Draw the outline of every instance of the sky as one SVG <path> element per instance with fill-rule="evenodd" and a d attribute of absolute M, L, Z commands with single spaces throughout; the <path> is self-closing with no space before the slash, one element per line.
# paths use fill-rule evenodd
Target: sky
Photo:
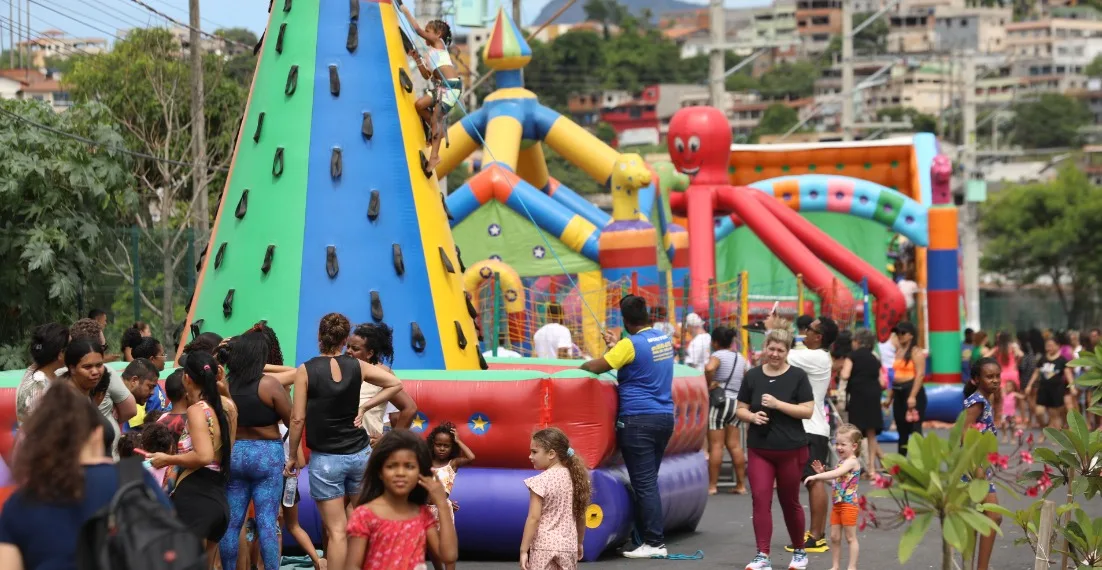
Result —
<path fill-rule="evenodd" d="M 119 29 L 165 25 L 166 19 L 151 13 L 131 0 L 30 0 L 32 36 L 49 29 L 58 29 L 72 36 L 105 38 L 113 42 Z M 267 22 L 267 0 L 199 0 L 203 31 L 209 32 L 225 27 L 245 27 L 259 34 Z M 188 0 L 142 0 L 148 5 L 182 22 L 187 22 Z M 549 0 L 522 0 L 522 12 L 527 19 L 534 18 Z M 742 7 L 762 4 L 765 0 L 725 0 L 728 7 Z M 8 15 L 5 4 L 21 2 L 25 11 L 26 0 L 0 0 L 0 22 L 6 22 Z M 6 47 L 8 37 L 5 33 L 4 42 Z"/>

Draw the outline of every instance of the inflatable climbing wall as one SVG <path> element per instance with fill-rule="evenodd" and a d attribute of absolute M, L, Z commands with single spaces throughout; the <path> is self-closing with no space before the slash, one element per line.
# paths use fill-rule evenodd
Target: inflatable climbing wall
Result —
<path fill-rule="evenodd" d="M 299 363 L 317 354 L 317 329 L 320 317 L 334 310 L 346 314 L 354 323 L 384 320 L 394 328 L 395 361 L 407 369 L 479 369 L 478 333 L 468 311 L 462 280 L 463 266 L 449 229 L 448 214 L 434 178 L 421 170 L 427 151 L 395 6 L 378 2 L 275 0 L 227 183 L 187 319 L 189 333 L 211 331 L 224 335 L 238 334 L 263 318 L 280 334 L 288 363 Z"/>

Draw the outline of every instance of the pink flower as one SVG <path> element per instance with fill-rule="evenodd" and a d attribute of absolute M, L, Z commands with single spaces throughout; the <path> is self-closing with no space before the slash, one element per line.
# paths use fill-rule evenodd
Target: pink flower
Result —
<path fill-rule="evenodd" d="M 989 453 L 987 458 L 989 462 L 994 466 L 1004 469 L 1008 468 L 1008 457 L 1000 455 L 996 452 L 991 452 L 993 453 Z"/>
<path fill-rule="evenodd" d="M 980 422 L 976 422 L 971 426 L 972 428 L 977 430 L 978 431 L 982 431 L 984 430 L 986 426 L 982 423 Z"/>
<path fill-rule="evenodd" d="M 1045 464 L 1043 467 L 1043 474 L 1046 475 L 1050 475 L 1054 473 L 1054 472 L 1050 466 L 1051 465 Z"/>
<path fill-rule="evenodd" d="M 908 506 L 903 508 L 902 514 L 903 518 L 907 521 L 912 521 L 915 517 L 915 511 L 910 507 Z"/>
<path fill-rule="evenodd" d="M 1042 473 L 1041 477 L 1038 479 L 1037 486 L 1041 490 L 1046 490 L 1052 487 L 1053 485 L 1052 481 L 1048 474 Z"/>
<path fill-rule="evenodd" d="M 868 509 L 867 508 L 867 501 L 866 497 L 863 495 L 858 498 L 858 502 L 857 502 L 859 509 L 863 511 Z"/>
<path fill-rule="evenodd" d="M 1022 463 L 1031 464 L 1034 462 L 1032 454 L 1029 451 L 1021 450 L 1019 456 Z"/>
<path fill-rule="evenodd" d="M 867 522 L 865 518 L 862 518 L 859 522 L 858 526 L 858 530 L 860 531 L 864 531 L 865 530 L 867 526 Z"/>
<path fill-rule="evenodd" d="M 890 474 L 894 476 L 898 476 L 901 472 L 901 467 L 898 465 L 893 465 L 890 469 Z"/>
<path fill-rule="evenodd" d="M 1024 433 L 1022 429 L 1017 429 L 1014 433 L 1014 438 L 1016 439 L 1020 439 L 1023 434 Z"/>
<path fill-rule="evenodd" d="M 1026 439 L 1026 444 L 1031 446 L 1034 442 L 1034 436 L 1031 432 Z"/>
<path fill-rule="evenodd" d="M 1031 497 L 1037 497 L 1038 495 L 1039 490 L 1037 486 L 1033 486 L 1035 487 L 1030 487 L 1026 489 L 1026 496 Z"/>
<path fill-rule="evenodd" d="M 878 488 L 882 489 L 886 489 L 891 487 L 892 483 L 892 479 L 889 477 L 877 476 L 873 481 L 873 485 Z"/>

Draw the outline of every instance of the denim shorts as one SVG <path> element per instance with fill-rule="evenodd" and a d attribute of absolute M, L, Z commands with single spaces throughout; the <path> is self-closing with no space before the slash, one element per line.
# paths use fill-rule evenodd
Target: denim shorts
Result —
<path fill-rule="evenodd" d="M 362 450 L 352 454 L 340 455 L 312 452 L 309 461 L 309 477 L 310 495 L 316 501 L 325 501 L 347 496 L 353 496 L 359 492 L 370 453 L 371 447 L 367 446 Z"/>

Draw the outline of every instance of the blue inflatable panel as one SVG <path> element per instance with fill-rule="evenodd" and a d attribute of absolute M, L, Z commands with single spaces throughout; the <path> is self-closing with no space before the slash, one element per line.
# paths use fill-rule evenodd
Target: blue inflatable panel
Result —
<path fill-rule="evenodd" d="M 877 436 L 877 443 L 897 443 L 899 440 L 899 436 L 898 432 L 894 431 L 884 431 Z"/>
<path fill-rule="evenodd" d="M 530 492 L 524 483 L 525 479 L 540 474 L 537 470 L 475 468 L 468 467 L 461 470 L 456 479 L 451 498 L 461 506 L 455 517 L 457 533 L 461 552 L 481 555 L 512 556 L 518 553 L 529 506 Z M 584 542 L 585 560 L 596 560 L 605 549 L 621 543 L 628 538 L 631 528 L 631 507 L 628 492 L 619 479 L 602 470 L 593 470 L 591 474 L 593 496 L 587 512 L 587 528 Z"/>
<path fill-rule="evenodd" d="M 963 384 L 926 384 L 925 386 L 928 402 L 925 414 L 925 419 L 935 421 L 954 423 L 963 410 Z"/>
<path fill-rule="evenodd" d="M 665 457 L 660 465 L 658 486 L 662 502 L 664 520 L 664 529 L 667 534 L 679 531 L 694 531 L 702 517 L 708 500 L 708 470 L 707 461 L 703 452 L 697 452 Z M 607 469 L 612 473 L 616 473 L 627 486 L 628 480 L 626 468 L 620 466 Z"/>

